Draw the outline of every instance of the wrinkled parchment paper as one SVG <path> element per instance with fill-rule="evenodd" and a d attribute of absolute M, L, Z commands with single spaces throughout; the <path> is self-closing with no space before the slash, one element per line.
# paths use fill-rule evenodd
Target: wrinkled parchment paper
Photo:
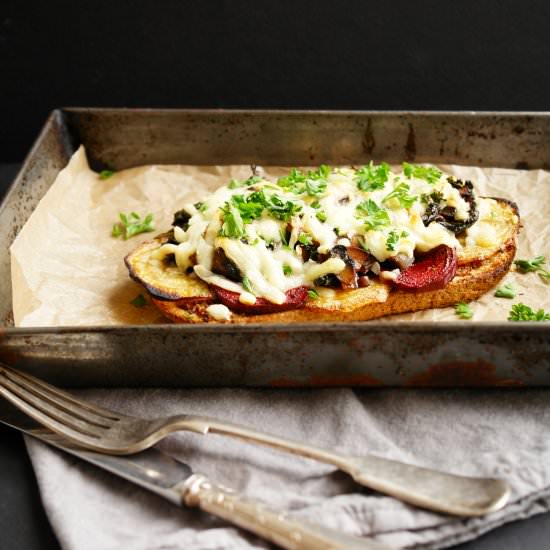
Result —
<path fill-rule="evenodd" d="M 136 307 L 130 303 L 139 293 L 146 294 L 141 286 L 130 280 L 122 258 L 142 242 L 170 228 L 174 213 L 184 204 L 199 201 L 204 194 L 226 184 L 232 178 L 243 179 L 251 175 L 251 166 L 147 166 L 121 171 L 103 181 L 88 166 L 84 149 L 80 147 L 43 198 L 13 243 L 11 253 L 14 322 L 16 326 L 56 326 L 146 324 L 167 322 L 152 304 Z M 546 255 L 550 264 L 550 172 L 442 165 L 443 171 L 473 181 L 479 195 L 509 198 L 518 204 L 524 227 L 520 232 L 518 258 L 531 258 L 537 255 Z M 514 300 L 495 298 L 492 291 L 472 304 L 473 320 L 505 321 L 512 304 L 522 301 L 535 309 L 542 307 L 550 311 L 550 284 L 546 284 L 535 274 L 522 274 L 510 272 L 501 283 L 512 283 L 518 292 Z M 140 234 L 126 241 L 111 237 L 112 227 L 121 212 L 128 213 L 133 210 L 142 216 L 153 212 L 156 232 Z M 411 320 L 454 321 L 458 320 L 452 307 L 384 318 L 388 322 Z M 284 174 L 285 168 L 262 167 L 268 178 Z"/>

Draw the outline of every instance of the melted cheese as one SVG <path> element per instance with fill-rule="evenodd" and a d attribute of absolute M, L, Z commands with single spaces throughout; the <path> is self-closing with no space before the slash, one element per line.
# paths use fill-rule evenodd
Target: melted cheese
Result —
<path fill-rule="evenodd" d="M 422 219 L 427 203 L 420 198 L 437 192 L 443 206 L 455 207 L 455 220 L 466 220 L 469 215 L 469 205 L 443 174 L 431 182 L 401 173 L 390 172 L 382 188 L 359 190 L 357 170 L 349 168 L 338 168 L 303 176 L 310 186 L 288 186 L 281 180 L 273 182 L 264 179 L 240 186 L 224 186 L 204 199 L 200 211 L 190 204 L 183 207 L 190 215 L 187 230 L 174 226 L 175 244 L 163 244 L 154 256 L 157 261 L 173 254 L 177 266 L 182 270 L 193 268 L 196 275 L 205 282 L 240 294 L 240 302 L 253 304 L 258 296 L 276 304 L 286 301 L 285 291 L 298 286 L 314 286 L 316 280 L 328 274 L 339 275 L 347 266 L 341 258 L 329 256 L 331 250 L 337 243 L 348 247 L 356 238 L 380 263 L 398 254 L 411 260 L 417 252 L 426 252 L 441 244 L 457 248 L 461 246 L 452 232 L 435 222 L 425 226 Z M 248 280 L 250 292 L 241 285 L 211 271 L 215 248 L 222 248 L 225 255 Z M 467 238 L 482 246 L 490 246 L 496 238 L 489 223 L 478 223 L 469 229 Z M 261 193 L 276 206 L 239 209 L 239 201 L 248 201 L 254 193 Z M 313 243 L 321 257 L 319 261 L 303 260 L 304 249 Z M 383 212 L 378 222 L 370 218 L 366 203 Z M 406 187 L 406 197 L 389 197 L 403 183 Z M 242 219 L 236 221 L 229 216 L 230 206 Z M 395 278 L 396 272 L 386 272 L 385 278 Z M 294 205 L 294 210 L 284 210 L 289 204 Z M 482 210 L 479 220 L 484 220 L 486 214 Z"/>
<path fill-rule="evenodd" d="M 206 312 L 214 319 L 220 321 L 230 321 L 232 313 L 226 305 L 220 304 L 212 304 L 206 308 Z"/>

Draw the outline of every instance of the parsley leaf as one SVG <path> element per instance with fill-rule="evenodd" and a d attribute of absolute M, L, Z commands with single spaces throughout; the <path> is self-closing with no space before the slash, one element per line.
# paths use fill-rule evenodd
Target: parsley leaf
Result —
<path fill-rule="evenodd" d="M 147 301 L 145 297 L 140 293 L 132 300 L 129 303 L 138 308 L 144 307 L 147 303 Z"/>
<path fill-rule="evenodd" d="M 394 204 L 396 200 L 402 208 L 410 208 L 414 203 L 417 199 L 417 196 L 407 194 L 410 189 L 409 185 L 405 183 L 401 183 L 395 187 L 393 191 L 392 191 L 382 199 L 382 203 L 386 204 L 387 203 Z"/>
<path fill-rule="evenodd" d="M 539 276 L 543 281 L 548 282 L 550 281 L 550 271 L 544 268 L 545 260 L 545 256 L 538 256 L 530 260 L 517 260 L 513 262 L 518 268 L 519 271 L 523 273 L 533 272 L 537 272 Z"/>
<path fill-rule="evenodd" d="M 389 165 L 383 161 L 379 166 L 374 165 L 373 161 L 369 161 L 371 162 L 357 170 L 354 180 L 357 184 L 359 190 L 366 192 L 373 191 L 379 189 L 383 189 L 389 177 L 390 169 Z"/>
<path fill-rule="evenodd" d="M 509 283 L 504 285 L 496 290 L 494 296 L 497 297 L 512 299 L 516 296 L 516 291 L 512 285 L 512 284 Z"/>
<path fill-rule="evenodd" d="M 244 223 L 239 210 L 233 200 L 227 202 L 222 210 L 223 214 L 223 222 L 221 230 L 221 234 L 226 237 L 238 239 L 245 235 Z"/>
<path fill-rule="evenodd" d="M 232 179 L 228 185 L 228 189 L 234 189 L 242 187 L 247 187 L 259 182 L 263 179 L 259 176 L 253 175 L 247 179 L 241 180 Z"/>
<path fill-rule="evenodd" d="M 104 170 L 99 173 L 99 177 L 101 180 L 105 180 L 110 178 L 111 177 L 115 174 L 115 172 L 111 170 Z"/>
<path fill-rule="evenodd" d="M 461 302 L 455 305 L 455 311 L 456 315 L 462 319 L 470 319 L 473 317 L 473 313 L 469 305 L 463 302 Z"/>
<path fill-rule="evenodd" d="M 317 291 L 313 289 L 309 289 L 308 292 L 308 297 L 313 300 L 318 300 L 320 297 Z"/>
<path fill-rule="evenodd" d="M 291 275 L 293 271 L 290 265 L 284 264 L 282 268 L 285 276 Z"/>
<path fill-rule="evenodd" d="M 114 224 L 112 230 L 111 235 L 116 238 L 122 236 L 125 240 L 140 233 L 154 231 L 153 218 L 153 214 L 150 213 L 142 220 L 139 214 L 132 212 L 129 214 L 119 213 L 120 222 Z"/>
<path fill-rule="evenodd" d="M 407 231 L 401 231 L 401 233 L 392 230 L 388 235 L 386 242 L 386 250 L 391 251 L 395 251 L 396 246 L 398 242 L 401 238 L 407 237 L 409 235 Z"/>
<path fill-rule="evenodd" d="M 242 280 L 242 284 L 244 289 L 248 292 L 252 294 L 254 294 L 252 286 L 250 280 L 247 278 L 249 277 L 244 276 Z"/>
<path fill-rule="evenodd" d="M 323 223 L 326 222 L 327 218 L 327 217 L 326 213 L 322 210 L 320 210 L 316 212 L 316 217 L 319 221 Z"/>
<path fill-rule="evenodd" d="M 425 193 L 421 194 L 420 198 L 421 202 L 425 204 L 429 204 L 431 202 L 438 204 L 443 200 L 443 193 L 442 193 L 438 191 L 433 191 L 433 192 L 429 194 Z"/>
<path fill-rule="evenodd" d="M 320 196 L 325 192 L 328 184 L 328 178 L 330 174 L 330 168 L 326 165 L 322 165 L 316 170 L 307 172 L 307 174 L 295 168 L 291 170 L 289 175 L 278 179 L 277 185 L 295 194 L 306 194 L 310 196 Z"/>
<path fill-rule="evenodd" d="M 546 313 L 543 309 L 540 309 L 535 312 L 532 308 L 522 303 L 518 303 L 513 305 L 508 317 L 508 320 L 513 321 L 550 321 L 550 313 Z"/>
<path fill-rule="evenodd" d="M 364 222 L 367 230 L 377 230 L 382 227 L 390 225 L 390 218 L 387 211 L 378 206 L 373 200 L 369 199 L 358 204 L 355 211 L 359 214 L 358 218 L 364 218 Z"/>
<path fill-rule="evenodd" d="M 192 205 L 200 212 L 205 212 L 208 208 L 208 204 L 204 202 L 200 202 L 200 201 Z"/>
<path fill-rule="evenodd" d="M 311 236 L 305 233 L 301 233 L 303 234 L 300 234 L 297 240 L 298 240 L 298 243 L 305 245 L 309 245 L 313 244 L 313 240 Z"/>
<path fill-rule="evenodd" d="M 430 184 L 434 184 L 440 179 L 442 175 L 441 171 L 434 167 L 428 167 L 417 165 L 410 164 L 404 161 L 403 166 L 403 171 L 405 175 L 408 179 L 414 178 L 423 180 Z"/>

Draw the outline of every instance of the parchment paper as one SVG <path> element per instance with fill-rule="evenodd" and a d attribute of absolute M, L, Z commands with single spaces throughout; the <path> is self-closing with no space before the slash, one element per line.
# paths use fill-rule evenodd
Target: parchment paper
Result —
<path fill-rule="evenodd" d="M 124 256 L 142 242 L 170 228 L 174 213 L 186 203 L 198 201 L 204 194 L 226 184 L 232 178 L 244 179 L 251 174 L 251 166 L 147 166 L 121 171 L 103 181 L 88 166 L 82 146 L 59 175 L 18 235 L 11 248 L 11 257 L 14 323 L 18 326 L 60 326 L 138 324 L 167 322 L 150 303 L 138 308 L 130 303 L 139 293 L 146 294 L 141 286 L 131 281 L 123 261 Z M 518 204 L 524 227 L 520 233 L 518 257 L 523 259 L 545 254 L 550 263 L 550 228 L 547 220 L 550 213 L 550 173 L 542 170 L 529 171 L 441 165 L 443 171 L 473 181 L 479 195 L 501 197 L 513 200 Z M 495 298 L 492 291 L 471 305 L 475 320 L 505 321 L 512 304 L 522 301 L 534 308 L 550 309 L 550 285 L 546 284 L 535 274 L 522 274 L 510 272 L 501 283 L 511 282 L 518 292 L 515 300 Z M 121 212 L 128 213 L 132 211 L 145 215 L 153 212 L 156 232 L 138 235 L 126 241 L 111 237 L 112 227 Z M 453 307 L 384 318 L 388 322 L 411 320 L 457 321 Z M 268 177 L 280 176 L 287 169 L 279 167 L 262 167 Z"/>

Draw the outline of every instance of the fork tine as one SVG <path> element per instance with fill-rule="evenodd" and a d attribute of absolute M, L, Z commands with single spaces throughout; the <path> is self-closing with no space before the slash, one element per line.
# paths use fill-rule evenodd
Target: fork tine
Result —
<path fill-rule="evenodd" d="M 91 425 L 74 418 L 60 410 L 48 406 L 48 404 L 38 399 L 31 393 L 4 377 L 0 377 L 0 394 L 17 407 L 43 425 L 69 438 L 79 441 L 91 439 L 93 440 L 98 439 L 104 429 L 97 426 Z"/>
<path fill-rule="evenodd" d="M 112 411 L 98 407 L 88 402 L 82 401 L 68 393 L 28 374 L 11 368 L 4 364 L 0 363 L 0 375 L 3 374 L 14 382 L 25 387 L 30 391 L 38 393 L 44 398 L 54 402 L 60 407 L 67 409 L 73 415 L 80 412 L 85 419 L 103 425 L 105 420 L 110 421 L 115 421 L 120 420 L 120 415 Z M 98 418 L 90 419 L 89 412 Z M 71 406 L 69 410 L 68 404 Z"/>

